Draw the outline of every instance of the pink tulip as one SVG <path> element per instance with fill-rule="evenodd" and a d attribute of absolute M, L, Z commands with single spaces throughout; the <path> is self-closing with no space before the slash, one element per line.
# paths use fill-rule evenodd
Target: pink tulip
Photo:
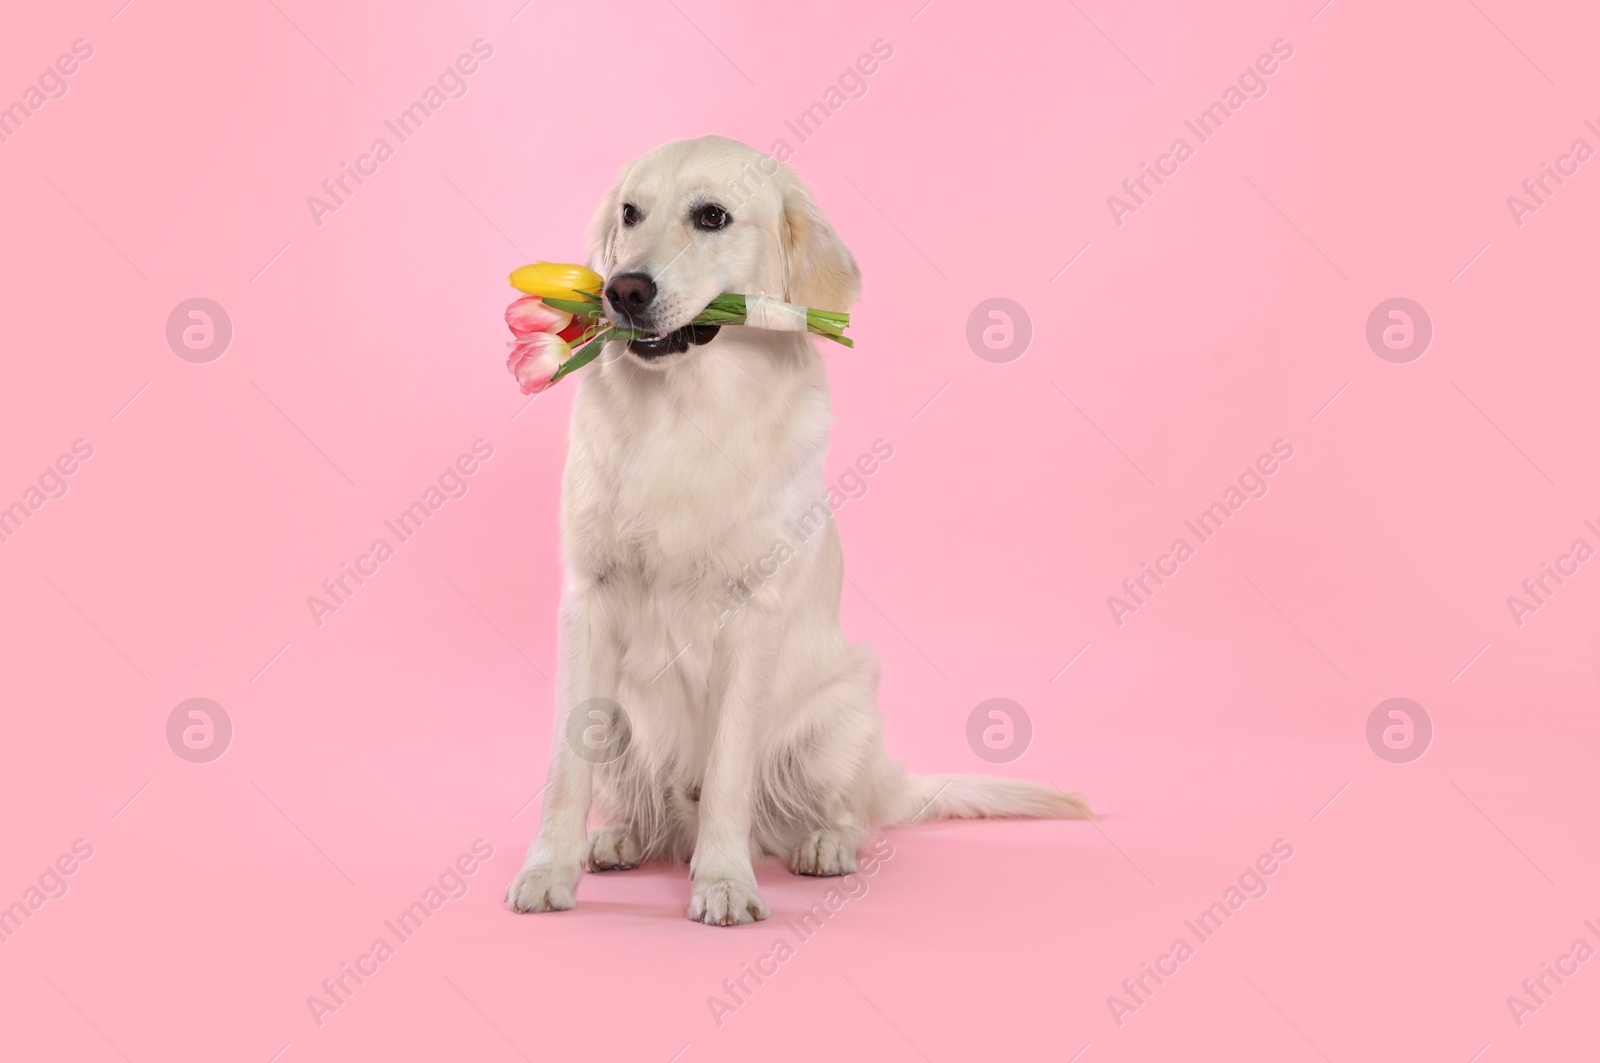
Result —
<path fill-rule="evenodd" d="M 535 296 L 525 296 L 510 304 L 505 315 L 506 321 L 512 332 L 522 340 L 538 333 L 557 333 L 568 327 L 574 315 L 547 306 L 541 299 Z"/>
<path fill-rule="evenodd" d="M 573 353 L 569 345 L 559 337 L 549 332 L 536 332 L 522 338 L 515 343 L 507 364 L 518 382 L 523 394 L 536 394 L 551 386 L 552 377 Z"/>

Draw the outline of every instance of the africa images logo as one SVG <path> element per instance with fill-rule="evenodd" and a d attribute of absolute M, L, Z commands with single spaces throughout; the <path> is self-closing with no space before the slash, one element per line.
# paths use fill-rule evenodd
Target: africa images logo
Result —
<path fill-rule="evenodd" d="M 357 156 L 354 165 L 341 161 L 337 175 L 324 180 L 321 187 L 323 196 L 313 195 L 307 197 L 306 204 L 317 227 L 323 227 L 327 215 L 337 213 L 366 181 L 378 173 L 381 165 L 395 156 L 398 147 L 419 133 L 428 119 L 439 112 L 450 100 L 463 98 L 470 89 L 469 79 L 494 53 L 494 46 L 482 37 L 472 41 L 470 54 L 464 52 L 438 76 L 436 84 L 431 84 L 393 119 L 385 119 L 384 126 L 396 137 L 394 146 L 383 136 L 374 139 L 367 152 Z"/>
<path fill-rule="evenodd" d="M 1122 191 L 1126 197 L 1109 195 L 1106 202 L 1112 220 L 1120 229 L 1124 224 L 1125 216 L 1137 212 L 1168 179 L 1177 174 L 1182 164 L 1194 157 L 1198 144 L 1203 144 L 1222 131 L 1223 125 L 1251 99 L 1260 99 L 1268 94 L 1270 86 L 1267 79 L 1294 55 L 1294 46 L 1283 37 L 1272 41 L 1271 54 L 1263 53 L 1239 75 L 1236 84 L 1231 84 L 1193 119 L 1186 119 L 1183 124 L 1196 139 L 1196 145 L 1191 145 L 1183 135 L 1175 139 L 1167 152 L 1157 156 L 1154 165 L 1141 160 L 1138 176 L 1122 181 Z"/>
<path fill-rule="evenodd" d="M 1238 476 L 1236 484 L 1230 483 L 1212 503 L 1193 518 L 1184 520 L 1184 526 L 1197 541 L 1192 545 L 1187 537 L 1176 537 L 1167 553 L 1156 556 L 1153 567 L 1149 562 L 1141 562 L 1139 574 L 1125 579 L 1122 585 L 1123 595 L 1107 595 L 1106 602 L 1111 617 L 1119 628 L 1125 624 L 1127 616 L 1139 611 L 1165 582 L 1178 574 L 1183 564 L 1195 556 L 1198 548 L 1220 532 L 1226 522 L 1243 508 L 1248 500 L 1264 498 L 1270 490 L 1268 479 L 1294 456 L 1294 447 L 1287 439 L 1280 437 L 1271 444 L 1271 453 L 1263 452 Z"/>
<path fill-rule="evenodd" d="M 1213 902 L 1193 919 L 1186 919 L 1183 925 L 1188 934 L 1176 936 L 1166 952 L 1155 957 L 1154 963 L 1140 962 L 1140 972 L 1122 982 L 1123 995 L 1110 994 L 1106 1001 L 1111 1018 L 1118 1027 L 1124 1026 L 1127 1017 L 1149 1004 L 1156 991 L 1196 956 L 1199 948 L 1214 937 L 1249 901 L 1264 898 L 1270 890 L 1268 879 L 1295 855 L 1294 846 L 1286 839 L 1281 837 L 1273 841 L 1269 852 L 1260 854 L 1223 893 L 1221 899 Z"/>

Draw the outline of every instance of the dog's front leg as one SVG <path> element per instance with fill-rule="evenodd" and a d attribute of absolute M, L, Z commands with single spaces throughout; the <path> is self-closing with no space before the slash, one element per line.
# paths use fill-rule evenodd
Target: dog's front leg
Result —
<path fill-rule="evenodd" d="M 595 727 L 610 727 L 608 720 L 588 717 L 595 711 L 604 716 L 604 700 L 614 697 L 618 656 L 615 640 L 602 627 L 603 610 L 593 599 L 593 588 L 572 592 L 563 603 L 561 617 L 561 658 L 557 687 L 557 713 L 538 830 L 526 856 L 523 867 L 508 889 L 507 902 L 520 913 L 570 909 L 576 905 L 574 892 L 582 873 L 587 845 L 587 818 L 591 800 L 594 757 L 584 743 L 571 740 L 574 730 L 592 740 Z M 586 717 L 574 728 L 568 726 L 574 712 Z"/>
<path fill-rule="evenodd" d="M 720 678 L 715 731 L 707 763 L 698 812 L 698 834 L 691 866 L 693 891 L 688 917 L 708 925 L 736 925 L 767 918 L 770 913 L 757 888 L 751 858 L 751 838 L 763 723 L 778 632 L 771 618 L 760 616 L 752 606 L 725 635 L 723 669 Z"/>

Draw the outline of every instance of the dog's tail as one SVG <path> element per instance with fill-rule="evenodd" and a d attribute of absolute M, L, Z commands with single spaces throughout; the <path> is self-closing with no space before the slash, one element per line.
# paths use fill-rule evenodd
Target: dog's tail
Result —
<path fill-rule="evenodd" d="M 1051 786 L 1006 778 L 959 774 L 926 776 L 905 775 L 900 814 L 894 822 L 901 824 L 948 818 L 1025 818 L 1092 819 L 1093 813 L 1086 798 L 1076 793 L 1065 793 Z"/>

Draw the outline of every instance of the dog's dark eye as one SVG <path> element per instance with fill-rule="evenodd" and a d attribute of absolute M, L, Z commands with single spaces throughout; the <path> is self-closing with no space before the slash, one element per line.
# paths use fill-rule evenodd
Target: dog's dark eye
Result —
<path fill-rule="evenodd" d="M 694 221 L 697 228 L 707 231 L 719 230 L 727 226 L 731 221 L 731 216 L 723 207 L 713 204 L 709 204 L 699 208 L 694 215 Z"/>
<path fill-rule="evenodd" d="M 630 227 L 636 224 L 641 219 L 641 215 L 639 211 L 632 203 L 624 204 L 622 210 L 622 219 L 624 226 Z"/>

